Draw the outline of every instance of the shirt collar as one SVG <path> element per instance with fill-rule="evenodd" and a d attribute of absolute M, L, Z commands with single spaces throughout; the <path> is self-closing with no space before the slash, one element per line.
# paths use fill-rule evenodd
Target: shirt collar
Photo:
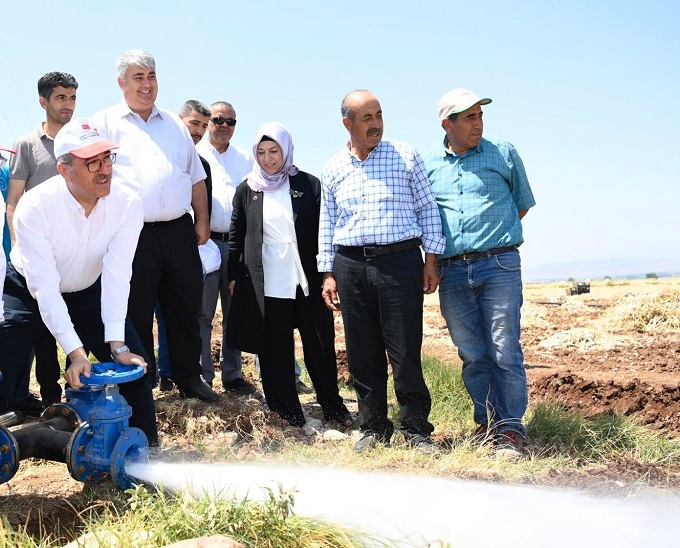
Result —
<path fill-rule="evenodd" d="M 68 188 L 66 181 L 62 175 L 60 183 L 60 190 L 64 197 L 66 203 L 70 210 L 75 213 L 80 212 L 84 213 L 84 209 L 71 193 Z"/>
<path fill-rule="evenodd" d="M 223 152 L 218 151 L 212 144 L 208 138 L 205 138 L 205 143 L 208 148 L 214 155 L 218 157 L 222 156 L 226 156 L 232 147 L 231 142 L 229 144 L 225 151 Z"/>
<path fill-rule="evenodd" d="M 39 126 L 37 131 L 40 139 L 45 138 L 52 140 L 53 140 L 50 136 L 46 134 L 44 130 L 44 126 L 45 122 L 41 122 Z"/>
<path fill-rule="evenodd" d="M 346 150 L 349 157 L 358 161 L 362 162 L 367 160 L 377 153 L 377 151 L 383 147 L 384 140 L 381 140 L 377 146 L 373 149 L 372 149 L 364 160 L 361 160 L 357 157 L 352 154 L 351 149 L 351 137 L 346 144 Z"/>
<path fill-rule="evenodd" d="M 61 175 L 60 186 L 60 191 L 64 196 L 65 201 L 70 210 L 74 213 L 80 213 L 85 215 L 85 211 L 83 206 L 76 200 L 69 190 L 65 179 Z M 98 199 L 92 211 L 93 212 L 97 210 L 102 202 L 106 197 Z"/>
<path fill-rule="evenodd" d="M 129 115 L 138 117 L 142 122 L 143 120 L 137 113 L 133 112 L 123 98 L 118 106 L 118 112 L 121 118 Z M 163 118 L 162 114 L 158 109 L 154 103 L 152 109 L 150 117 L 149 115 L 149 120 L 155 116 L 159 116 L 162 120 Z M 145 123 L 149 121 L 147 120 Z"/>
<path fill-rule="evenodd" d="M 449 140 L 447 135 L 445 135 L 443 141 L 443 157 L 450 155 L 456 157 L 461 157 L 469 155 L 473 153 L 479 152 L 483 152 L 483 147 L 484 139 L 482 138 L 478 146 L 473 149 L 469 149 L 469 150 L 462 154 L 454 153 L 456 152 L 451 151 L 448 147 Z"/>

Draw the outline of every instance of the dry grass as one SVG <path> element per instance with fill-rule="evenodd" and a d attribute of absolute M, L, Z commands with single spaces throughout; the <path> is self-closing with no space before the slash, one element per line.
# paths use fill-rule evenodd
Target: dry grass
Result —
<path fill-rule="evenodd" d="M 623 330 L 633 330 L 639 332 L 645 332 L 661 330 L 675 330 L 680 329 L 680 291 L 668 289 L 656 295 L 644 295 L 630 294 L 623 297 L 608 312 L 606 320 L 610 322 L 613 327 Z"/>
<path fill-rule="evenodd" d="M 539 345 L 546 350 L 572 348 L 582 352 L 590 350 L 607 350 L 620 346 L 629 345 L 635 341 L 630 332 L 640 333 L 680 329 L 680 292 L 678 279 L 674 278 L 668 281 L 652 280 L 641 280 L 632 287 L 630 282 L 603 282 L 591 285 L 591 293 L 569 297 L 560 294 L 555 284 L 529 284 L 525 290 L 526 299 L 522 312 L 523 326 L 547 327 L 551 324 L 546 315 L 550 312 L 547 303 L 566 309 L 574 319 L 571 329 L 559 331 L 545 338 Z"/>
<path fill-rule="evenodd" d="M 574 348 L 581 352 L 592 350 L 608 350 L 619 346 L 631 344 L 632 340 L 630 337 L 621 336 L 617 336 L 611 333 L 603 326 L 595 326 L 592 328 L 576 328 L 558 332 L 542 341 L 539 346 L 547 350 L 551 350 L 563 348 Z"/>

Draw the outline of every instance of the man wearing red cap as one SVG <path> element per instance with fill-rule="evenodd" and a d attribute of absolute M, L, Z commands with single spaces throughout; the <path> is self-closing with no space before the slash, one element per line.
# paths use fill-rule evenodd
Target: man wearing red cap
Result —
<path fill-rule="evenodd" d="M 0 412 L 7 408 L 10 391 L 26 362 L 25 357 L 41 338 L 51 333 L 72 362 L 64 375 L 70 387 L 81 387 L 80 375 L 89 376 L 91 367 L 88 358 L 90 352 L 100 361 L 115 361 L 121 364 L 146 366 L 147 357 L 127 315 L 127 305 L 134 252 L 142 226 L 144 213 L 141 200 L 128 190 L 111 184 L 116 144 L 102 137 L 90 120 L 71 121 L 61 129 L 55 140 L 58 175 L 41 184 L 21 199 L 14 214 L 16 242 L 10 254 L 4 289 L 5 319 L 0 325 L 0 368 L 5 378 L 0 385 Z M 133 409 L 130 425 L 142 429 L 153 446 L 158 440 L 149 374 L 140 379 L 121 385 L 120 391 Z"/>

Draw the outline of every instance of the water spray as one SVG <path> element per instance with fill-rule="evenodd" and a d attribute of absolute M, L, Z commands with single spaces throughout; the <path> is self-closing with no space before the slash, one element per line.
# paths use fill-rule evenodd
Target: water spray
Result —
<path fill-rule="evenodd" d="M 132 367 L 109 362 L 93 364 L 90 378 L 80 377 L 85 387 L 78 389 L 66 389 L 67 403 L 53 404 L 42 413 L 39 423 L 26 426 L 12 432 L 0 423 L 0 484 L 8 481 L 16 474 L 21 460 L 31 457 L 66 463 L 72 478 L 84 482 L 96 482 L 107 476 L 111 477 L 115 485 L 121 489 L 130 488 L 134 481 L 125 471 L 125 461 L 145 456 L 148 452 L 148 441 L 143 431 L 129 426 L 129 419 L 133 411 L 119 391 L 118 385 L 141 378 L 144 373 L 142 366 Z"/>
<path fill-rule="evenodd" d="M 136 477 L 164 489 L 188 493 L 197 498 L 204 497 L 262 501 L 267 500 L 270 492 L 295 490 L 293 507 L 295 514 L 317 518 L 362 530 L 375 537 L 392 541 L 392 546 L 409 547 L 540 548 L 571 548 L 577 546 L 596 546 L 600 548 L 637 548 L 641 546 L 676 546 L 680 535 L 680 498 L 670 493 L 642 492 L 626 500 L 608 497 L 595 497 L 579 491 L 433 477 L 364 472 L 309 466 L 288 466 L 277 464 L 223 464 L 165 463 L 153 462 L 130 463 L 129 472 Z"/>

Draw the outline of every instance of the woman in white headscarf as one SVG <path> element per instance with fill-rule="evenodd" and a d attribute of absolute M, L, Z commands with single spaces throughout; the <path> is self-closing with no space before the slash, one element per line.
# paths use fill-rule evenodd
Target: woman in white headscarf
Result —
<path fill-rule="evenodd" d="M 263 125 L 258 131 L 252 148 L 256 162 L 247 179 L 236 188 L 229 238 L 228 271 L 233 298 L 229 313 L 227 333 L 233 347 L 258 355 L 264 394 L 270 409 L 294 426 L 304 426 L 305 419 L 297 393 L 294 369 L 294 328 L 299 330 L 303 346 L 304 360 L 325 418 L 349 426 L 353 420 L 338 392 L 333 317 L 321 298 L 322 275 L 317 271 L 316 262 L 320 200 L 320 182 L 316 177 L 298 170 L 293 164 L 293 145 L 290 133 L 280 124 L 272 122 Z"/>

